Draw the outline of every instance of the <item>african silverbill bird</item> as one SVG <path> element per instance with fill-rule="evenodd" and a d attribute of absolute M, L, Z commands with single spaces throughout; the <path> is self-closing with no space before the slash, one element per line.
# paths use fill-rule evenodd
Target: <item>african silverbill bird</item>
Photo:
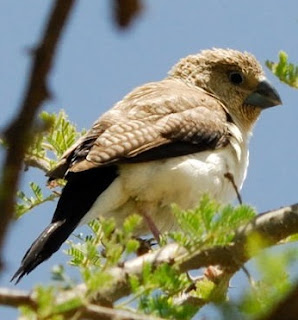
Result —
<path fill-rule="evenodd" d="M 50 179 L 64 178 L 67 182 L 58 203 L 51 222 L 29 248 L 12 279 L 18 281 L 59 249 L 62 244 L 78 225 L 100 216 L 105 217 L 113 217 L 120 228 L 127 215 L 138 212 L 143 218 L 143 222 L 136 231 L 137 236 L 152 232 L 157 238 L 159 233 L 177 228 L 177 223 L 171 211 L 171 204 L 175 203 L 182 209 L 194 208 L 199 202 L 201 196 L 207 193 L 220 203 L 226 203 L 234 199 L 241 188 L 246 175 L 248 163 L 248 144 L 254 124 L 263 109 L 281 104 L 281 100 L 277 92 L 266 79 L 262 68 L 253 55 L 229 49 L 211 49 L 181 59 L 171 70 L 166 78 L 158 82 L 148 83 L 133 90 L 98 119 L 87 133 L 82 137 L 65 153 L 55 169 L 48 173 Z"/>

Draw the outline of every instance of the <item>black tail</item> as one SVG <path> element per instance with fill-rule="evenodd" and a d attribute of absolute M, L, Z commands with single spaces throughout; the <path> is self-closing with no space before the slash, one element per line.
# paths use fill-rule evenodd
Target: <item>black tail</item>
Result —
<path fill-rule="evenodd" d="M 46 260 L 55 252 L 56 252 L 72 232 L 75 229 L 76 225 L 71 225 L 62 220 L 50 224 L 40 235 L 33 243 L 26 253 L 22 260 L 20 268 L 16 272 L 13 276 L 11 280 L 12 281 L 16 279 L 16 284 L 21 280 L 23 276 L 28 274 L 34 269 L 41 263 Z"/>
<path fill-rule="evenodd" d="M 68 181 L 59 200 L 51 223 L 40 235 L 33 243 L 22 260 L 20 267 L 14 275 L 10 281 L 16 280 L 17 284 L 24 275 L 28 274 L 36 267 L 51 256 L 55 252 L 56 252 L 80 222 L 84 216 L 90 209 L 97 198 L 114 180 L 118 175 L 116 166 L 110 166 L 108 167 L 96 168 L 81 172 L 68 174 L 67 179 Z"/>

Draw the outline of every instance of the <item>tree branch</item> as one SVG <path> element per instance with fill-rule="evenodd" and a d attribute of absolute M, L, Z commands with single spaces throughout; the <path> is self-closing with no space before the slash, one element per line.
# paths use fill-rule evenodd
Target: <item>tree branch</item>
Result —
<path fill-rule="evenodd" d="M 13 290 L 5 288 L 0 288 L 0 304 L 3 305 L 14 307 L 18 307 L 22 305 L 26 305 L 32 307 L 32 308 L 36 308 L 36 303 L 29 293 L 25 291 L 17 290 Z"/>
<path fill-rule="evenodd" d="M 116 320 L 114 319 L 121 320 L 164 320 L 160 318 L 147 315 L 138 314 L 133 312 L 118 309 L 113 309 L 105 307 L 94 305 L 89 305 L 81 310 L 81 317 L 85 319 L 100 320 Z"/>
<path fill-rule="evenodd" d="M 227 280 L 245 264 L 251 257 L 246 248 L 247 242 L 250 237 L 256 234 L 261 235 L 266 241 L 261 242 L 262 248 L 270 247 L 289 236 L 298 232 L 298 204 L 294 204 L 280 209 L 270 211 L 259 215 L 246 225 L 238 230 L 234 240 L 231 244 L 224 246 L 218 246 L 197 251 L 190 254 L 187 249 L 175 243 L 171 243 L 159 249 L 125 262 L 122 266 L 112 268 L 107 271 L 111 277 L 112 281 L 109 286 L 98 290 L 93 299 L 93 303 L 107 305 L 109 305 L 123 297 L 131 294 L 131 290 L 128 279 L 130 275 L 141 278 L 144 264 L 151 264 L 153 268 L 165 263 L 176 266 L 180 273 L 211 266 L 219 266 L 222 271 L 217 279 L 213 279 L 217 283 L 224 284 L 228 284 Z M 56 299 L 64 301 L 78 296 L 84 297 L 86 293 L 86 288 L 85 284 L 80 284 L 74 289 L 64 293 Z"/>
<path fill-rule="evenodd" d="M 123 29 L 128 27 L 131 23 L 133 19 L 137 17 L 140 13 L 142 9 L 142 4 L 140 0 L 113 0 L 113 9 L 114 21 L 116 22 L 117 26 Z"/>
<path fill-rule="evenodd" d="M 24 159 L 24 163 L 27 170 L 30 166 L 31 167 L 37 168 L 41 170 L 45 173 L 48 173 L 49 169 L 50 171 L 50 166 L 48 162 L 48 161 L 45 160 L 37 157 L 35 156 L 29 156 L 25 155 Z"/>
<path fill-rule="evenodd" d="M 270 247 L 289 236 L 298 232 L 298 204 L 294 204 L 283 208 L 267 212 L 259 215 L 248 224 L 238 230 L 234 240 L 231 244 L 224 246 L 218 246 L 197 251 L 191 254 L 184 248 L 175 243 L 169 244 L 162 248 L 126 262 L 120 267 L 114 267 L 109 270 L 110 275 L 112 276 L 113 282 L 109 287 L 98 291 L 94 301 L 101 303 L 113 302 L 131 293 L 128 279 L 130 274 L 140 278 L 142 274 L 143 266 L 148 263 L 156 267 L 164 263 L 168 263 L 176 266 L 180 273 L 199 268 L 219 265 L 226 273 L 231 275 L 238 271 L 251 257 L 246 247 L 248 239 L 255 234 L 260 234 L 266 241 L 261 242 L 262 248 Z M 84 285 L 80 285 L 77 289 L 83 293 L 86 289 Z"/>
<path fill-rule="evenodd" d="M 78 316 L 78 319 L 105 320 L 112 320 L 116 319 L 121 320 L 125 320 L 129 319 L 134 320 L 162 320 L 161 318 L 144 315 L 124 310 L 116 309 L 100 306 L 89 304 L 90 305 L 76 307 L 70 310 L 65 311 L 61 311 L 60 315 L 64 315 L 68 319 L 73 316 Z M 0 304 L 13 307 L 19 307 L 25 305 L 30 307 L 37 312 L 38 309 L 38 304 L 33 295 L 29 293 L 24 291 L 2 288 L 0 288 Z"/>
<path fill-rule="evenodd" d="M 131 290 L 128 279 L 130 275 L 141 278 L 144 264 L 151 264 L 153 268 L 165 263 L 175 266 L 179 272 L 186 272 L 193 269 L 198 269 L 203 267 L 218 266 L 220 271 L 214 281 L 222 286 L 222 293 L 228 285 L 229 278 L 251 258 L 251 256 L 246 248 L 248 239 L 255 234 L 259 234 L 266 240 L 261 243 L 262 248 L 269 247 L 298 232 L 298 204 L 294 204 L 286 207 L 260 214 L 244 227 L 239 228 L 232 243 L 225 246 L 219 246 L 196 251 L 190 254 L 187 250 L 176 243 L 172 243 L 154 251 L 125 262 L 123 265 L 111 268 L 107 271 L 111 277 L 112 281 L 109 286 L 98 290 L 91 301 L 93 304 L 110 305 L 117 300 L 130 294 Z M 16 306 L 21 304 L 21 302 L 34 306 L 34 300 L 29 296 L 21 292 L 12 294 L 4 289 L 0 291 L 0 304 Z M 62 292 L 57 297 L 56 303 L 62 303 L 78 297 L 84 299 L 86 295 L 87 291 L 85 284 L 81 284 L 71 290 Z M 76 312 L 86 312 L 86 318 L 92 319 L 91 314 L 96 311 L 103 312 L 98 319 L 113 319 L 107 314 L 102 314 L 107 310 L 110 312 L 119 312 L 109 308 L 100 307 L 101 309 L 94 309 L 92 304 L 76 310 Z M 180 304 L 184 304 L 190 301 L 195 305 L 200 305 L 205 304 L 199 299 L 193 300 L 191 296 L 185 296 L 177 300 Z M 280 318 L 266 318 L 264 320 L 276 320 Z M 131 317 L 131 319 L 151 319 L 138 317 L 140 318 L 135 318 Z M 20 303 L 15 303 L 19 298 Z"/>
<path fill-rule="evenodd" d="M 0 184 L 0 210 L 1 214 L 0 235 L 0 249 L 2 246 L 8 225 L 13 215 L 14 207 L 14 202 L 24 156 L 29 140 L 34 119 L 43 102 L 49 98 L 49 91 L 47 85 L 47 77 L 52 65 L 60 37 L 75 1 L 76 0 L 64 0 L 62 1 L 56 0 L 50 13 L 48 22 L 41 40 L 34 53 L 34 59 L 29 82 L 18 114 L 5 131 L 4 135 L 8 148 L 4 162 Z M 0 256 L 0 265 L 2 260 Z"/>

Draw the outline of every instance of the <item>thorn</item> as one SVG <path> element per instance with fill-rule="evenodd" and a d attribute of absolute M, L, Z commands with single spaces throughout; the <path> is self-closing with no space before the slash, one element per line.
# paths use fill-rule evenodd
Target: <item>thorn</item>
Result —
<path fill-rule="evenodd" d="M 234 176 L 229 172 L 228 172 L 224 174 L 224 177 L 228 179 L 231 182 L 237 196 L 238 201 L 241 206 L 243 202 L 242 203 L 242 198 L 240 194 L 234 179 Z"/>
<path fill-rule="evenodd" d="M 247 277 L 249 282 L 252 287 L 255 287 L 255 282 L 253 278 L 248 270 L 245 266 L 242 266 L 241 268 Z"/>

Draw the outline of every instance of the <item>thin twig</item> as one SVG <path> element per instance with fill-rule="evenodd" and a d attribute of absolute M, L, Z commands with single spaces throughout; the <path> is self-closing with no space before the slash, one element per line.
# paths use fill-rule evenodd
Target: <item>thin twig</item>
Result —
<path fill-rule="evenodd" d="M 8 289 L 6 288 L 0 288 L 0 304 L 3 305 L 14 307 L 18 307 L 24 305 L 31 306 L 29 307 L 36 308 L 36 303 L 29 293 L 25 291 Z"/>
<path fill-rule="evenodd" d="M 28 169 L 29 167 L 33 167 L 37 168 L 41 170 L 45 173 L 48 173 L 49 169 L 50 171 L 50 166 L 49 162 L 44 159 L 34 156 L 31 155 L 29 156 L 26 155 L 24 159 L 24 163 L 26 167 L 25 169 Z"/>
<path fill-rule="evenodd" d="M 65 318 L 69 319 L 73 316 L 79 315 L 79 319 L 102 320 L 125 320 L 129 319 L 134 320 L 163 320 L 160 318 L 129 311 L 109 308 L 107 307 L 90 304 L 86 306 L 79 306 L 67 311 L 61 311 L 59 314 L 63 315 Z M 35 312 L 38 308 L 38 304 L 34 297 L 28 292 L 24 291 L 16 290 L 12 289 L 0 288 L 0 304 L 13 307 L 19 307 L 25 305 L 31 307 Z"/>
<path fill-rule="evenodd" d="M 128 27 L 131 24 L 132 20 L 138 16 L 142 10 L 142 5 L 141 0 L 113 0 L 113 7 L 114 21 L 116 22 L 117 26 L 123 29 Z"/>
<path fill-rule="evenodd" d="M 25 152 L 29 141 L 33 123 L 36 115 L 43 102 L 50 97 L 49 91 L 47 85 L 47 78 L 53 63 L 58 43 L 61 37 L 62 31 L 66 23 L 75 2 L 75 0 L 64 0 L 62 1 L 56 0 L 51 11 L 40 43 L 34 51 L 34 59 L 31 72 L 23 101 L 20 107 L 19 112 L 15 118 L 5 131 L 5 140 L 8 145 L 8 149 L 6 155 L 3 166 L 0 184 L 0 210 L 1 214 L 0 235 L 0 249 L 2 246 L 8 225 L 13 216 L 14 210 L 15 195 L 16 193 Z M 0 255 L 0 266 L 2 260 Z"/>
<path fill-rule="evenodd" d="M 224 174 L 224 177 L 230 181 L 236 194 L 237 198 L 238 201 L 240 205 L 243 203 L 241 195 L 235 182 L 234 177 L 230 172 L 228 172 Z"/>

